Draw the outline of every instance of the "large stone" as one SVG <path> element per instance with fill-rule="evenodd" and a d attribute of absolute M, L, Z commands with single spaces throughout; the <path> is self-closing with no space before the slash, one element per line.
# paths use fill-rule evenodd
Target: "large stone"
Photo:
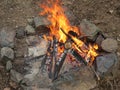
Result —
<path fill-rule="evenodd" d="M 35 77 L 39 72 L 40 64 L 41 66 L 41 61 L 38 61 L 31 64 L 33 65 L 29 65 L 32 67 L 31 68 L 28 74 L 27 74 L 23 77 L 29 79 L 29 81 L 33 81 Z"/>
<path fill-rule="evenodd" d="M 94 74 L 91 70 L 91 69 L 85 66 L 84 66 L 79 70 L 75 70 L 75 69 L 68 72 L 64 74 L 56 80 L 53 82 L 53 88 L 52 86 L 53 89 L 51 90 L 58 90 L 56 89 L 61 90 L 90 90 L 96 87 L 96 81 L 94 77 Z"/>
<path fill-rule="evenodd" d="M 23 75 L 16 71 L 12 69 L 13 70 L 10 70 L 11 81 L 12 79 L 13 81 L 18 83 L 23 79 Z"/>
<path fill-rule="evenodd" d="M 46 17 L 40 16 L 39 17 L 35 17 L 34 20 L 35 26 L 36 28 L 40 26 L 46 26 L 50 25 L 50 23 L 47 19 Z"/>
<path fill-rule="evenodd" d="M 35 17 L 34 20 L 35 28 L 36 34 L 40 35 L 41 34 L 45 34 L 49 32 L 51 30 L 46 26 L 49 26 L 51 24 L 50 21 L 48 21 L 47 17 L 39 16 L 40 17 Z"/>
<path fill-rule="evenodd" d="M 14 45 L 15 33 L 16 32 L 12 30 L 8 30 L 10 29 L 6 27 L 4 28 L 0 31 L 0 46 L 3 47 L 12 47 L 13 49 Z"/>
<path fill-rule="evenodd" d="M 117 50 L 118 46 L 118 44 L 116 40 L 109 38 L 105 39 L 103 42 L 102 40 L 101 46 L 104 51 L 109 52 L 115 52 Z"/>
<path fill-rule="evenodd" d="M 33 46 L 29 46 L 28 49 L 28 56 L 36 57 L 44 55 L 47 53 L 48 43 L 49 42 L 43 39 L 40 39 L 39 43 L 38 43 Z"/>
<path fill-rule="evenodd" d="M 27 79 L 30 82 L 30 84 L 45 84 L 45 83 L 48 83 L 48 80 L 49 80 L 48 74 L 47 71 L 46 72 L 43 72 L 42 70 L 40 70 L 40 68 L 42 64 L 42 62 L 45 59 L 45 57 L 42 57 L 38 59 L 34 59 L 34 60 L 30 61 L 29 60 L 26 63 L 28 63 L 28 66 L 25 66 L 25 68 L 24 69 L 26 69 L 27 72 L 26 72 L 24 78 Z M 44 81 L 44 83 L 40 81 Z M 46 81 L 45 80 L 46 79 Z M 39 79 L 38 78 L 39 78 Z M 47 79 L 48 79 L 48 80 Z M 47 82 L 46 82 L 47 81 Z M 42 87 L 42 86 L 41 87 Z"/>
<path fill-rule="evenodd" d="M 99 34 L 96 39 L 95 43 L 99 46 L 101 47 L 101 44 L 104 39 L 105 41 L 105 36 L 101 34 Z"/>
<path fill-rule="evenodd" d="M 111 67 L 117 64 L 118 60 L 117 62 L 117 58 L 116 54 L 112 53 L 113 54 L 107 54 L 102 56 L 98 56 L 96 59 L 97 68 L 97 72 L 102 75 L 103 74 L 110 70 Z"/>
<path fill-rule="evenodd" d="M 29 59 L 24 62 L 27 64 L 24 68 L 26 71 L 24 74 L 24 79 L 22 83 L 27 83 L 25 84 L 29 86 L 27 87 L 24 86 L 24 89 L 27 90 L 32 90 L 30 89 L 34 87 L 31 86 L 35 85 L 34 89 L 35 88 L 39 89 L 37 90 L 42 90 L 43 87 L 43 89 L 44 90 L 44 88 L 50 87 L 49 86 L 51 83 L 51 81 L 48 76 L 48 69 L 46 64 L 44 64 L 44 72 L 43 69 L 43 61 L 45 60 L 46 56 L 43 56 L 38 58 L 34 58 L 31 60 Z"/>
<path fill-rule="evenodd" d="M 16 31 L 16 36 L 17 38 L 21 38 L 25 36 L 25 28 L 21 26 L 22 27 L 18 27 Z"/>
<path fill-rule="evenodd" d="M 25 29 L 26 33 L 29 34 L 35 34 L 35 30 L 31 25 L 27 25 Z"/>
<path fill-rule="evenodd" d="M 25 57 L 25 56 L 27 53 L 27 48 L 28 46 L 26 42 L 26 38 L 21 38 L 23 39 L 16 39 L 15 42 L 15 57 L 18 57 L 16 58 L 21 57 Z"/>
<path fill-rule="evenodd" d="M 11 48 L 7 47 L 3 47 L 1 50 L 1 58 L 3 58 L 5 56 L 13 60 L 14 58 L 14 52 Z"/>
<path fill-rule="evenodd" d="M 28 45 L 33 46 L 39 43 L 40 43 L 40 38 L 36 35 L 34 36 L 30 36 L 26 38 L 26 41 Z"/>
<path fill-rule="evenodd" d="M 83 19 L 80 24 L 80 32 L 81 32 L 83 36 L 85 36 L 89 39 L 94 41 L 95 40 L 97 35 L 100 30 L 98 27 L 85 19 Z"/>

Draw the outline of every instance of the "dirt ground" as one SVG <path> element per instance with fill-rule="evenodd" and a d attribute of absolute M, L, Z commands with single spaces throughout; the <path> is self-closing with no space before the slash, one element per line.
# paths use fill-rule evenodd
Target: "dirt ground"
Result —
<path fill-rule="evenodd" d="M 109 37 L 113 37 L 113 38 L 118 40 L 119 47 L 120 45 L 120 0 L 63 0 L 63 5 L 69 6 L 67 7 L 72 11 L 79 22 L 78 21 L 78 25 L 82 19 L 87 19 L 92 21 Z M 37 3 L 43 0 L 0 0 L 0 31 L 2 27 L 9 27 L 14 30 L 19 26 L 25 26 L 27 23 L 27 19 L 32 17 L 37 16 L 40 10 Z M 100 90 L 108 90 L 109 83 L 110 84 L 112 88 L 109 88 L 109 90 L 116 90 L 120 89 L 120 64 L 119 67 L 115 69 L 117 69 L 117 73 L 115 73 L 115 75 L 112 79 L 104 81 L 104 80 L 99 83 L 99 85 L 103 88 Z M 9 84 L 7 83 L 9 75 L 5 72 L 3 67 L 0 64 L 0 90 L 3 90 L 3 88 L 8 86 Z M 120 46 L 118 49 L 118 54 L 120 57 Z M 115 86 L 112 86 L 113 85 Z"/>

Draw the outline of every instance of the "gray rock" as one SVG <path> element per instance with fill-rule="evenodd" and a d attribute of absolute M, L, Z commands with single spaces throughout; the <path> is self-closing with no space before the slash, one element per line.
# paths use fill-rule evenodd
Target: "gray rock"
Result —
<path fill-rule="evenodd" d="M 34 21 L 33 18 L 29 18 L 28 20 L 27 18 L 27 21 L 29 25 L 33 25 Z"/>
<path fill-rule="evenodd" d="M 12 47 L 13 49 L 14 45 L 15 33 L 16 32 L 12 30 L 8 30 L 10 29 L 6 27 L 4 28 L 0 31 L 0 46 L 3 47 Z"/>
<path fill-rule="evenodd" d="M 32 82 L 36 83 L 37 86 L 39 86 L 39 88 L 44 88 L 49 87 L 52 83 L 53 82 L 49 79 L 48 74 L 48 72 L 47 71 L 43 73 L 43 72 L 40 71 L 35 78 L 36 79 Z M 39 77 L 39 81 L 38 79 Z"/>
<path fill-rule="evenodd" d="M 14 58 L 14 52 L 11 48 L 7 47 L 3 47 L 1 50 L 1 58 L 3 58 L 5 56 L 13 60 Z"/>
<path fill-rule="evenodd" d="M 36 76 L 39 72 L 39 69 L 41 64 L 41 60 L 37 61 L 33 63 L 31 63 L 30 67 L 31 65 L 31 70 L 30 68 L 29 73 L 24 76 L 24 78 L 28 79 L 29 81 L 33 81 Z"/>
<path fill-rule="evenodd" d="M 7 61 L 6 66 L 6 70 L 9 71 L 12 69 L 12 62 L 11 61 Z"/>
<path fill-rule="evenodd" d="M 105 38 L 104 36 L 100 34 L 101 35 L 97 35 L 99 36 L 95 39 L 97 40 L 95 41 L 98 46 L 101 46 L 102 41 L 106 39 Z"/>
<path fill-rule="evenodd" d="M 44 84 L 45 87 L 47 83 L 47 85 L 48 87 L 49 79 L 47 71 L 43 72 L 44 71 L 40 70 L 41 64 L 42 66 L 42 61 L 43 61 L 45 57 L 41 57 L 41 58 L 30 61 L 32 62 L 28 61 L 28 65 L 30 65 L 25 67 L 25 68 L 27 71 L 25 74 L 24 79 L 28 80 L 26 81 L 31 83 L 28 83 L 32 85 L 33 84 L 40 85 L 42 88 Z"/>
<path fill-rule="evenodd" d="M 109 38 L 105 39 L 103 42 L 102 40 L 101 46 L 104 51 L 109 52 L 115 52 L 117 50 L 118 46 L 118 44 L 116 40 Z"/>
<path fill-rule="evenodd" d="M 47 52 L 48 45 L 48 41 L 45 40 L 41 38 L 39 42 L 40 43 L 38 43 L 33 46 L 29 46 L 28 49 L 28 56 L 37 57 L 43 55 L 45 55 Z"/>
<path fill-rule="evenodd" d="M 23 75 L 16 71 L 12 69 L 10 71 L 11 80 L 13 80 L 13 81 L 18 83 L 23 79 Z"/>
<path fill-rule="evenodd" d="M 100 30 L 99 28 L 90 22 L 85 19 L 84 18 L 80 24 L 80 30 L 83 36 L 87 36 L 87 38 L 94 41 L 96 38 L 96 36 Z"/>
<path fill-rule="evenodd" d="M 27 50 L 28 46 L 26 42 L 26 38 L 21 38 L 23 39 L 15 39 L 15 51 L 14 49 L 15 53 L 15 57 L 18 57 L 16 58 L 21 57 L 25 57 L 26 53 L 27 55 Z"/>
<path fill-rule="evenodd" d="M 45 60 L 45 56 L 39 58 L 35 58 L 31 60 L 29 60 L 29 59 L 24 62 L 27 63 L 27 64 L 24 69 L 26 69 L 26 71 L 24 75 L 24 78 L 23 83 L 27 83 L 25 84 L 27 85 L 31 87 L 25 87 L 23 88 L 30 88 L 32 87 L 31 86 L 35 85 L 37 89 L 38 87 L 38 90 L 42 90 L 42 88 L 46 88 L 47 87 L 52 83 L 48 76 L 48 72 L 47 67 L 45 64 L 44 67 L 45 65 L 44 70 L 43 72 L 42 68 L 43 64 L 43 60 Z M 31 90 L 31 89 L 27 89 L 29 90 Z M 26 90 L 28 90 L 26 89 L 24 89 Z"/>
<path fill-rule="evenodd" d="M 47 26 L 51 24 L 50 23 L 47 19 L 46 17 L 40 16 L 39 17 L 35 17 L 34 20 L 35 26 L 36 28 L 43 25 L 43 26 Z"/>
<path fill-rule="evenodd" d="M 26 33 L 29 34 L 35 34 L 35 30 L 31 25 L 27 25 L 25 29 Z"/>
<path fill-rule="evenodd" d="M 16 31 L 16 36 L 17 38 L 21 38 L 25 36 L 25 28 L 21 26 L 22 27 L 18 27 Z"/>
<path fill-rule="evenodd" d="M 72 70 L 67 73 L 63 74 L 63 75 L 53 82 L 53 87 L 56 87 L 56 89 L 54 89 L 51 90 L 56 90 L 57 89 L 60 90 L 90 90 L 94 88 L 95 86 L 96 88 L 96 81 L 94 77 L 94 73 L 92 72 L 90 68 L 84 66 L 79 70 Z"/>
<path fill-rule="evenodd" d="M 102 74 L 108 72 L 106 71 L 110 70 L 111 67 L 117 64 L 118 60 L 116 54 L 112 54 L 114 53 L 110 54 L 107 54 L 102 56 L 98 56 L 96 59 L 97 68 L 97 72 L 101 74 L 102 76 Z"/>
<path fill-rule="evenodd" d="M 30 36 L 26 38 L 26 41 L 28 45 L 33 46 L 39 43 L 40 43 L 40 38 L 36 35 L 34 36 Z"/>

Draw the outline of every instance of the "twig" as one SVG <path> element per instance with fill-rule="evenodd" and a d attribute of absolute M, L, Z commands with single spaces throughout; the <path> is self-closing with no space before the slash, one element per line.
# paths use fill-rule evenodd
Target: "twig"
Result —
<path fill-rule="evenodd" d="M 93 72 L 94 72 L 96 76 L 98 81 L 100 80 L 100 77 L 93 67 L 92 64 L 90 67 Z"/>

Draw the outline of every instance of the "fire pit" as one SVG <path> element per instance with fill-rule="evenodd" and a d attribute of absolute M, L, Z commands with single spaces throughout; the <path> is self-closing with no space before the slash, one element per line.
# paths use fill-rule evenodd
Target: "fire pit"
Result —
<path fill-rule="evenodd" d="M 16 82 L 26 90 L 31 90 L 31 88 L 35 90 L 41 90 L 41 88 L 50 88 L 54 90 L 59 87 L 61 89 L 60 85 L 64 83 L 69 83 L 76 82 L 74 83 L 81 82 L 77 80 L 81 80 L 85 82 L 80 84 L 82 86 L 88 87 L 84 90 L 88 90 L 95 87 L 96 86 L 96 82 L 94 76 L 96 76 L 97 81 L 98 79 L 99 81 L 102 76 L 109 71 L 111 67 L 116 65 L 117 61 L 116 51 L 118 46 L 116 40 L 109 38 L 108 38 L 102 33 L 100 29 L 90 22 L 85 19 L 81 21 L 80 25 L 79 26 L 71 25 L 71 23 L 65 14 L 65 10 L 62 7 L 59 0 L 49 0 L 51 1 L 46 1 L 39 6 L 43 9 L 40 13 L 40 17 L 36 17 L 31 20 L 29 20 L 29 23 L 23 31 L 24 27 L 20 28 L 16 31 L 16 38 L 15 47 L 16 47 L 15 51 L 15 55 L 17 59 L 21 59 L 21 65 L 17 67 L 17 60 L 12 64 L 12 60 L 14 59 L 14 52 L 11 48 L 5 47 L 4 46 L 1 50 L 1 56 L 4 62 L 3 62 L 6 66 L 7 71 L 10 72 L 11 78 L 12 80 Z M 21 44 L 24 49 L 22 50 L 18 49 L 20 44 L 18 43 L 22 43 Z M 4 42 L 5 37 L 3 40 L 1 39 L 6 46 L 7 43 L 11 43 L 11 41 L 7 40 L 9 42 Z M 3 30 L 0 34 L 4 34 L 8 35 Z"/>
<path fill-rule="evenodd" d="M 55 2 L 51 2 L 53 3 L 49 5 L 51 6 L 44 4 L 40 5 L 44 10 L 40 14 L 40 15 L 44 15 L 47 14 L 48 16 L 48 22 L 49 20 L 51 24 L 47 26 L 50 31 L 47 36 L 44 33 L 43 38 L 50 42 L 50 44 L 48 50 L 48 55 L 45 56 L 49 56 L 50 60 L 49 65 L 49 77 L 53 80 L 57 79 L 58 76 L 61 68 L 65 60 L 68 53 L 72 55 L 71 62 L 73 58 L 77 59 L 75 60 L 82 64 L 83 62 L 85 65 L 89 65 L 92 66 L 93 60 L 94 62 L 96 56 L 98 55 L 97 51 L 98 47 L 96 43 L 84 42 L 81 39 L 82 34 L 78 27 L 72 26 L 71 26 L 69 21 L 65 15 L 64 13 L 64 9 L 60 6 L 60 2 L 58 1 Z M 46 3 L 50 3 L 49 1 Z M 37 27 L 40 28 L 40 27 L 41 26 Z"/>

